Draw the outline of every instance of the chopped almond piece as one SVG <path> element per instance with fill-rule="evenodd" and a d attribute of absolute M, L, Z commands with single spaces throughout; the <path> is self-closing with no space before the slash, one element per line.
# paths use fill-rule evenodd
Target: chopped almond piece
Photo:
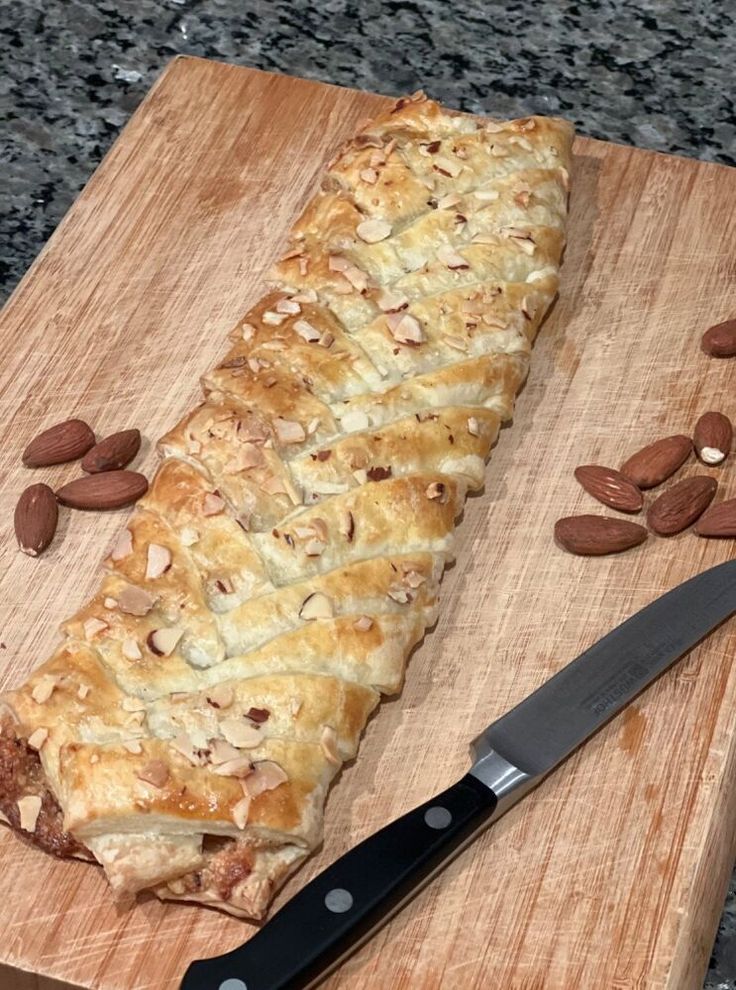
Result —
<path fill-rule="evenodd" d="M 138 616 L 143 616 L 149 613 L 156 602 L 156 598 L 145 590 L 133 585 L 128 585 L 118 596 L 118 603 L 120 610 L 127 614 Z"/>
<path fill-rule="evenodd" d="M 383 312 L 397 312 L 405 308 L 409 305 L 409 299 L 405 294 L 389 289 L 383 289 L 376 300 L 379 307 Z"/>
<path fill-rule="evenodd" d="M 321 334 L 309 321 L 302 319 L 297 321 L 292 325 L 295 332 L 306 341 L 312 343 L 316 342 L 320 340 Z"/>
<path fill-rule="evenodd" d="M 350 410 L 344 414 L 340 419 L 342 428 L 347 432 L 354 432 L 366 429 L 370 426 L 368 417 L 362 410 Z"/>
<path fill-rule="evenodd" d="M 116 608 L 118 603 L 116 599 L 108 596 L 104 599 L 103 603 L 105 608 L 109 610 L 112 610 Z"/>
<path fill-rule="evenodd" d="M 354 628 L 359 631 L 369 631 L 373 625 L 373 620 L 370 616 L 362 615 L 352 624 Z"/>
<path fill-rule="evenodd" d="M 428 499 L 433 500 L 437 500 L 444 504 L 448 501 L 448 494 L 446 485 L 441 482 L 432 482 L 427 488 L 425 493 Z"/>
<path fill-rule="evenodd" d="M 81 700 L 85 700 L 89 694 L 91 690 L 90 686 L 87 684 L 80 684 L 77 691 L 77 697 Z"/>
<path fill-rule="evenodd" d="M 152 652 L 156 655 L 161 656 L 169 656 L 175 649 L 183 635 L 183 630 L 177 627 L 169 627 L 152 631 L 147 638 L 147 643 Z"/>
<path fill-rule="evenodd" d="M 391 334 L 397 342 L 407 344 L 421 344 L 424 339 L 422 328 L 418 320 L 414 317 L 407 313 L 390 313 L 386 318 L 389 328 Z"/>
<path fill-rule="evenodd" d="M 265 311 L 261 318 L 263 323 L 267 325 L 273 325 L 277 326 L 284 322 L 287 318 L 286 314 L 279 313 L 272 311 Z"/>
<path fill-rule="evenodd" d="M 436 253 L 438 260 L 452 270 L 468 269 L 470 266 L 466 259 L 460 254 L 450 245 L 443 245 L 439 247 Z"/>
<path fill-rule="evenodd" d="M 335 729 L 326 724 L 323 728 L 320 740 L 322 750 L 327 760 L 335 766 L 342 766 L 342 761 L 337 750 L 337 737 Z"/>
<path fill-rule="evenodd" d="M 375 184 L 378 179 L 378 174 L 375 169 L 369 167 L 360 171 L 359 174 L 360 179 L 368 184 Z"/>
<path fill-rule="evenodd" d="M 43 704 L 50 699 L 56 687 L 57 682 L 55 677 L 48 675 L 43 675 L 32 689 L 31 696 L 36 703 Z"/>
<path fill-rule="evenodd" d="M 29 747 L 37 751 L 41 750 L 49 735 L 49 729 L 42 727 L 38 727 L 30 734 L 27 740 Z"/>
<path fill-rule="evenodd" d="M 28 795 L 18 799 L 17 803 L 19 814 L 19 824 L 21 829 L 27 832 L 31 833 L 35 832 L 36 826 L 41 809 L 42 803 L 42 797 L 35 795 Z"/>
<path fill-rule="evenodd" d="M 273 790 L 282 784 L 288 781 L 288 776 L 276 762 L 268 760 L 256 762 L 253 766 L 253 772 L 245 779 L 244 788 L 251 798 L 255 798 L 265 791 Z"/>
<path fill-rule="evenodd" d="M 306 439 L 306 433 L 302 425 L 298 422 L 277 417 L 274 421 L 274 426 L 278 440 L 283 444 L 300 443 Z"/>
<path fill-rule="evenodd" d="M 391 236 L 392 228 L 390 224 L 380 219 L 368 219 L 359 223 L 356 228 L 357 235 L 364 241 L 368 243 L 374 243 L 379 242 Z"/>
<path fill-rule="evenodd" d="M 156 579 L 164 574 L 171 567 L 172 559 L 171 551 L 167 547 L 154 543 L 149 543 L 147 553 L 147 563 L 145 577 L 148 580 Z"/>
<path fill-rule="evenodd" d="M 133 738 L 124 740 L 122 742 L 123 747 L 129 752 L 134 755 L 139 755 L 143 752 L 141 743 L 138 739 Z"/>
<path fill-rule="evenodd" d="M 211 516 L 221 513 L 225 507 L 225 502 L 217 493 L 207 493 L 204 498 L 203 503 L 203 514 L 206 516 Z"/>
<path fill-rule="evenodd" d="M 129 637 L 123 640 L 122 647 L 121 647 L 123 655 L 130 660 L 138 660 L 142 659 L 142 653 L 135 639 Z"/>
<path fill-rule="evenodd" d="M 299 614 L 300 618 L 307 620 L 311 620 L 325 618 L 330 618 L 334 616 L 334 610 L 332 600 L 320 592 L 314 592 L 305 599 L 300 609 Z"/>
<path fill-rule="evenodd" d="M 159 789 L 164 787 L 169 778 L 169 770 L 166 764 L 160 759 L 154 759 L 145 764 L 136 774 L 139 779 L 150 784 Z"/>
<path fill-rule="evenodd" d="M 208 704 L 217 709 L 227 709 L 233 704 L 234 697 L 232 688 L 227 684 L 217 684 L 206 692 L 206 699 Z"/>
<path fill-rule="evenodd" d="M 240 830 L 244 829 L 248 820 L 251 801 L 250 796 L 246 795 L 233 806 L 232 811 L 233 821 Z"/>
<path fill-rule="evenodd" d="M 93 617 L 84 622 L 83 626 L 85 638 L 88 640 L 92 640 L 97 634 L 107 629 L 109 624 L 97 618 Z"/>
<path fill-rule="evenodd" d="M 290 315 L 297 315 L 301 313 L 301 307 L 298 301 L 296 301 L 292 298 L 285 297 L 278 301 L 275 308 L 278 313 Z"/>
<path fill-rule="evenodd" d="M 198 531 L 191 527 L 183 527 L 180 533 L 180 541 L 183 546 L 188 547 L 194 545 L 199 541 L 200 535 Z"/>
<path fill-rule="evenodd" d="M 226 741 L 236 748 L 250 749 L 259 746 L 263 740 L 262 734 L 255 725 L 241 718 L 231 717 L 221 721 L 220 730 Z"/>
<path fill-rule="evenodd" d="M 467 429 L 469 434 L 476 437 L 480 436 L 480 427 L 479 422 L 477 418 L 470 416 L 467 421 Z"/>
<path fill-rule="evenodd" d="M 131 554 L 133 550 L 132 535 L 130 531 L 126 527 L 119 535 L 111 552 L 111 560 L 118 561 L 125 558 Z"/>
<path fill-rule="evenodd" d="M 212 766 L 212 772 L 222 776 L 229 776 L 241 778 L 247 777 L 252 771 L 252 763 L 248 758 L 239 755 L 238 757 Z"/>

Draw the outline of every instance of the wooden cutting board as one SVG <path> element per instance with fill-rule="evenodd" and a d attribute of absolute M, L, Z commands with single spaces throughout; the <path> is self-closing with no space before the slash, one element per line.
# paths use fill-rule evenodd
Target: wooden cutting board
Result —
<path fill-rule="evenodd" d="M 571 470 L 585 462 L 620 463 L 629 452 L 660 435 L 689 431 L 699 413 L 711 407 L 736 414 L 736 362 L 708 360 L 699 350 L 699 335 L 708 324 L 735 315 L 736 170 L 582 139 L 577 142 L 569 239 L 559 300 L 543 329 L 512 430 L 504 430 L 489 467 L 485 494 L 469 501 L 459 533 L 458 562 L 445 578 L 441 619 L 410 662 L 405 690 L 370 722 L 358 761 L 346 768 L 329 798 L 324 847 L 288 885 L 280 900 L 365 836 L 464 773 L 468 739 L 602 634 L 664 590 L 734 553 L 734 542 L 705 542 L 688 533 L 605 560 L 566 556 L 552 541 L 553 521 L 562 514 L 601 509 L 578 488 Z M 74 465 L 30 473 L 18 466 L 22 447 L 39 428 L 72 415 L 83 416 L 100 434 L 135 425 L 149 438 L 142 469 L 151 472 L 156 459 L 149 444 L 197 400 L 197 377 L 223 353 L 226 332 L 261 291 L 264 272 L 336 145 L 386 102 L 382 97 L 195 59 L 175 59 L 121 136 L 5 309 L 0 332 L 3 442 L 0 452 L 0 687 L 17 684 L 57 641 L 57 624 L 81 604 L 98 581 L 98 563 L 123 515 L 66 514 L 53 549 L 37 562 L 16 552 L 10 522 L 17 494 L 33 479 L 58 483 L 75 475 Z M 734 855 L 736 726 L 736 622 L 717 632 L 481 839 L 325 984 L 329 988 L 412 990 L 698 990 L 702 980 Z M 99 870 L 85 864 L 56 862 L 0 829 L 0 987 L 15 990 L 91 987 L 107 990 L 175 990 L 189 960 L 231 949 L 255 930 L 249 925 L 207 909 L 142 900 L 133 910 L 117 912 Z M 736 455 L 731 466 L 708 470 L 736 495 Z"/>

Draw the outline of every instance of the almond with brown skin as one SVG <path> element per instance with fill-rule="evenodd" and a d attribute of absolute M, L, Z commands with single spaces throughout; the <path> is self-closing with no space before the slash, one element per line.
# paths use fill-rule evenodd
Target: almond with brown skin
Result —
<path fill-rule="evenodd" d="M 15 509 L 14 518 L 15 534 L 21 551 L 29 556 L 36 557 L 46 549 L 52 541 L 57 527 L 58 517 L 58 504 L 53 492 L 46 484 L 34 484 L 25 489 L 21 495 Z"/>
<path fill-rule="evenodd" d="M 672 475 L 687 459 L 692 449 L 692 442 L 689 437 L 682 435 L 674 435 L 659 440 L 643 448 L 630 457 L 621 467 L 621 474 L 641 489 L 656 487 Z"/>
<path fill-rule="evenodd" d="M 562 518 L 555 523 L 554 531 L 557 542 L 566 550 L 577 555 L 602 555 L 621 552 L 639 545 L 647 539 L 648 534 L 646 528 L 627 520 L 590 515 L 581 515 Z"/>
<path fill-rule="evenodd" d="M 695 448 L 698 455 L 705 464 L 712 465 L 720 464 L 730 452 L 733 438 L 733 427 L 728 417 L 719 412 L 710 411 L 703 414 L 696 423 L 693 439 Z"/>
<path fill-rule="evenodd" d="M 661 535 L 673 535 L 682 531 L 692 524 L 707 508 L 714 497 L 717 487 L 717 481 L 709 476 L 695 476 L 676 483 L 653 502 L 647 513 L 647 520 L 651 529 Z"/>
<path fill-rule="evenodd" d="M 118 508 L 135 502 L 145 494 L 148 488 L 147 478 L 136 472 L 121 470 L 93 474 L 73 480 L 58 490 L 56 496 L 61 503 L 78 509 L 89 510 L 106 510 Z"/>
<path fill-rule="evenodd" d="M 84 457 L 81 464 L 82 470 L 89 473 L 97 473 L 121 469 L 131 462 L 140 449 L 141 439 L 140 431 L 136 429 L 129 429 L 111 435 L 105 438 L 89 450 Z"/>
<path fill-rule="evenodd" d="M 720 358 L 736 356 L 736 319 L 732 319 L 710 327 L 703 335 L 701 345 L 704 352 L 711 356 Z"/>
<path fill-rule="evenodd" d="M 83 456 L 95 443 L 94 433 L 86 423 L 78 419 L 70 419 L 49 428 L 36 436 L 27 446 L 22 456 L 23 464 L 28 467 L 48 466 L 75 460 Z"/>
<path fill-rule="evenodd" d="M 643 505 L 643 496 L 638 487 L 616 470 L 596 465 L 584 465 L 575 469 L 575 477 L 584 489 L 597 500 L 610 507 L 625 512 L 639 512 Z"/>
<path fill-rule="evenodd" d="M 706 537 L 736 538 L 736 498 L 733 498 L 712 506 L 705 511 L 695 524 L 694 530 L 698 535 Z"/>

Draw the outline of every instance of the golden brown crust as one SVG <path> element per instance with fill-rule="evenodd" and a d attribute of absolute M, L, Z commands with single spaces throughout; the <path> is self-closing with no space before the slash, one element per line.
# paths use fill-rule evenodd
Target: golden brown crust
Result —
<path fill-rule="evenodd" d="M 275 890 L 320 842 L 325 793 L 344 761 L 355 756 L 363 727 L 382 694 L 400 690 L 407 656 L 436 618 L 438 588 L 467 490 L 482 487 L 485 462 L 528 369 L 532 341 L 556 292 L 564 237 L 572 128 L 564 121 L 534 117 L 508 122 L 485 121 L 449 112 L 417 93 L 376 118 L 338 151 L 318 191 L 292 229 L 288 248 L 271 273 L 275 285 L 232 330 L 230 351 L 203 379 L 204 400 L 160 440 L 163 463 L 108 558 L 100 592 L 64 624 L 65 643 L 6 700 L 14 716 L 0 736 L 0 807 L 10 824 L 56 855 L 95 855 L 122 903 L 144 889 L 254 917 L 262 916 Z"/>

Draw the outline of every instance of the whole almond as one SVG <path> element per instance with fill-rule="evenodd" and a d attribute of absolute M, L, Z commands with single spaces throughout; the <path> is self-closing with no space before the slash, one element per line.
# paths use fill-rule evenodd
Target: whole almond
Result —
<path fill-rule="evenodd" d="M 695 448 L 698 455 L 705 464 L 714 465 L 721 463 L 730 452 L 733 438 L 733 427 L 728 417 L 719 412 L 710 411 L 703 414 L 696 423 L 693 439 Z"/>
<path fill-rule="evenodd" d="M 704 352 L 711 356 L 718 357 L 731 357 L 736 356 L 736 319 L 720 323 L 709 328 L 703 335 L 701 345 Z"/>
<path fill-rule="evenodd" d="M 566 550 L 577 555 L 601 555 L 621 552 L 636 546 L 645 541 L 648 535 L 647 530 L 642 526 L 627 520 L 590 515 L 580 515 L 561 518 L 555 524 L 554 532 L 556 540 Z"/>
<path fill-rule="evenodd" d="M 574 473 L 575 477 L 584 489 L 597 500 L 610 507 L 625 512 L 639 512 L 643 505 L 643 496 L 638 487 L 616 470 L 596 465 L 584 465 L 576 468 Z"/>
<path fill-rule="evenodd" d="M 736 538 L 736 497 L 708 508 L 695 524 L 694 530 L 699 536 L 710 537 Z"/>
<path fill-rule="evenodd" d="M 58 520 L 58 504 L 53 491 L 46 484 L 35 484 L 26 488 L 21 495 L 15 508 L 14 519 L 15 534 L 21 551 L 33 557 L 37 556 L 49 546 L 55 534 Z"/>
<path fill-rule="evenodd" d="M 40 433 L 28 444 L 22 456 L 23 464 L 28 467 L 36 467 L 47 466 L 75 460 L 83 456 L 95 443 L 94 433 L 86 423 L 78 419 L 71 419 L 55 425 Z"/>
<path fill-rule="evenodd" d="M 621 474 L 641 489 L 656 487 L 672 475 L 687 459 L 692 449 L 692 442 L 689 437 L 682 435 L 675 435 L 658 440 L 636 452 L 620 467 Z"/>
<path fill-rule="evenodd" d="M 647 513 L 647 518 L 650 528 L 661 535 L 673 535 L 687 528 L 704 512 L 714 497 L 717 487 L 717 480 L 708 476 L 696 476 L 679 481 L 657 498 L 650 507 Z"/>
<path fill-rule="evenodd" d="M 61 503 L 78 509 L 91 510 L 106 510 L 118 508 L 135 502 L 145 494 L 148 488 L 147 479 L 141 474 L 132 471 L 118 470 L 89 475 L 73 480 L 58 490 L 56 496 Z"/>
<path fill-rule="evenodd" d="M 110 435 L 99 442 L 87 452 L 82 461 L 81 466 L 84 471 L 90 473 L 97 473 L 122 469 L 133 460 L 139 450 L 141 442 L 140 430 L 130 429 Z"/>

